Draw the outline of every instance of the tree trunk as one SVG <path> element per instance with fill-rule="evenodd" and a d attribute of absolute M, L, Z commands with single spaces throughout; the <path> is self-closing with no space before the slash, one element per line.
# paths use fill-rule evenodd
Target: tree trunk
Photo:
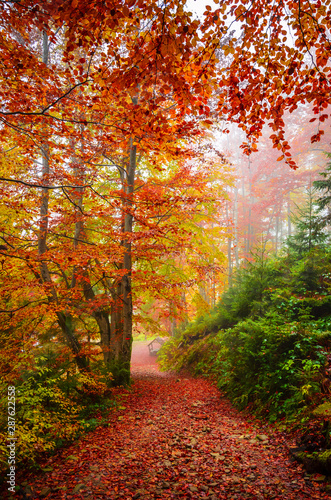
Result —
<path fill-rule="evenodd" d="M 94 310 L 92 306 L 92 316 L 97 323 L 100 335 L 100 343 L 103 354 L 104 362 L 106 366 L 110 367 L 111 358 L 110 343 L 111 331 L 109 319 L 109 311 L 103 307 Z M 82 218 L 83 212 L 83 203 L 84 187 L 75 187 L 75 219 L 74 247 L 75 251 L 79 247 L 79 242 L 86 240 L 86 235 L 84 229 L 84 223 Z M 95 299 L 95 294 L 91 284 L 89 274 L 87 269 L 82 269 L 74 266 L 71 283 L 71 288 L 76 287 L 77 277 L 77 273 L 79 273 L 84 277 L 83 284 L 83 292 L 86 300 L 93 303 Z M 85 173 L 82 167 L 82 165 L 78 164 L 74 153 L 74 143 L 72 143 L 73 155 L 73 170 L 77 185 L 84 185 L 85 179 Z M 82 152 L 84 147 L 83 140 L 81 138 L 81 145 L 80 145 Z M 83 132 L 83 125 L 81 125 L 81 132 Z"/>
<path fill-rule="evenodd" d="M 235 256 L 235 260 L 236 266 L 238 269 L 239 265 L 239 253 L 238 244 L 239 246 L 238 237 L 238 190 L 237 181 L 236 179 L 235 190 L 234 211 L 234 240 Z"/>
<path fill-rule="evenodd" d="M 279 240 L 279 215 L 276 216 L 275 233 L 275 254 L 277 257 L 278 252 Z"/>
<path fill-rule="evenodd" d="M 56 314 L 58 319 L 58 323 L 72 352 L 78 369 L 81 371 L 90 371 L 88 358 L 84 355 L 81 355 L 81 346 L 75 334 L 72 316 L 63 312 L 59 311 Z"/>
<path fill-rule="evenodd" d="M 232 237 L 228 235 L 227 242 L 228 264 L 228 283 L 231 288 L 232 285 L 232 266 L 233 268 L 232 261 Z M 228 200 L 226 203 L 226 216 L 228 222 L 229 220 L 229 213 Z"/>
<path fill-rule="evenodd" d="M 287 210 L 287 235 L 289 238 L 292 234 L 291 221 L 291 205 L 290 192 L 288 193 Z"/>
<path fill-rule="evenodd" d="M 251 249 L 253 241 L 253 236 L 252 215 L 252 201 L 253 203 L 252 196 L 252 181 L 251 162 L 249 157 L 249 165 L 248 169 L 249 179 L 249 189 L 248 214 L 248 218 L 247 239 L 247 247 L 246 251 L 247 255 L 248 255 Z"/>
<path fill-rule="evenodd" d="M 49 189 L 45 186 L 41 191 L 40 218 L 40 225 L 38 237 L 38 253 L 40 264 L 40 281 L 46 285 L 46 291 L 49 303 L 58 303 L 58 297 L 52 281 L 47 261 L 43 256 L 47 251 L 47 241 L 49 218 L 48 214 L 49 210 Z M 80 344 L 75 334 L 71 315 L 57 309 L 56 313 L 57 319 L 65 339 L 71 350 L 79 370 L 88 370 L 88 360 L 85 356 L 80 354 L 81 348 Z M 41 147 L 42 161 L 42 172 L 41 181 L 42 185 L 47 186 L 49 182 L 50 170 L 50 154 L 48 145 L 45 139 Z M 42 35 L 43 41 L 43 49 L 42 60 L 44 64 L 48 65 L 48 37 L 45 30 Z M 44 127 L 43 132 L 46 139 L 47 133 Z"/>
<path fill-rule="evenodd" d="M 127 165 L 125 170 L 121 171 L 121 177 L 124 195 L 123 199 L 122 238 L 121 244 L 124 249 L 124 254 L 122 262 L 118 265 L 119 270 L 124 270 L 124 274 L 111 289 L 113 301 L 111 308 L 111 322 L 109 332 L 109 355 L 110 369 L 112 370 L 115 384 L 120 384 L 127 385 L 130 381 L 130 368 L 132 345 L 132 316 L 133 312 L 132 293 L 132 248 L 131 237 L 133 230 L 133 198 L 137 160 L 137 149 L 132 137 L 129 142 L 129 149 Z M 133 98 L 133 102 L 137 105 L 137 98 Z"/>
<path fill-rule="evenodd" d="M 131 138 L 129 145 L 129 160 L 127 170 L 127 176 L 126 197 L 124 207 L 124 232 L 123 245 L 125 249 L 123 264 L 123 268 L 126 272 L 121 281 L 120 287 L 121 287 L 123 318 L 123 329 L 121 343 L 118 356 L 119 363 L 124 370 L 128 370 L 128 383 L 130 379 L 130 367 L 132 344 L 132 316 L 133 312 L 132 293 L 132 279 L 131 275 L 132 269 L 132 252 L 131 235 L 133 231 L 133 215 L 132 211 L 133 205 L 133 197 L 137 156 L 136 145 L 133 144 L 133 138 Z"/>

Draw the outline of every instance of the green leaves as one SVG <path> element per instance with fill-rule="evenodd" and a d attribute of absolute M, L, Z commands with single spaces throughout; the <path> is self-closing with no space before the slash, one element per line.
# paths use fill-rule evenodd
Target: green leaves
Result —
<path fill-rule="evenodd" d="M 277 259 L 271 260 L 257 254 L 256 261 L 249 262 L 239 270 L 233 280 L 233 285 L 224 294 L 219 304 L 210 314 L 206 314 L 190 324 L 174 339 L 161 349 L 161 363 L 166 368 L 172 367 L 176 369 L 188 368 L 195 373 L 215 378 L 220 388 L 241 408 L 248 406 L 260 415 L 268 413 L 270 420 L 275 421 L 282 416 L 295 419 L 296 415 L 307 411 L 308 407 L 323 396 L 323 378 L 327 375 L 325 369 L 328 346 L 331 339 L 330 320 L 330 296 L 320 276 L 328 276 L 330 265 L 330 255 L 327 249 L 314 249 L 304 255 L 301 260 L 285 254 Z M 312 292 L 305 274 L 307 268 L 319 291 Z M 310 265 L 313 259 L 314 267 Z"/>

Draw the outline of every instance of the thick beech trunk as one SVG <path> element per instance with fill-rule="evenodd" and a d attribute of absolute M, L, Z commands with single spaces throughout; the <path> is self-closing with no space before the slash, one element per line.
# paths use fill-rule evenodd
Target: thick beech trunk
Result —
<path fill-rule="evenodd" d="M 88 359 L 85 355 L 81 355 L 81 346 L 75 334 L 72 316 L 60 311 L 56 313 L 58 319 L 58 323 L 73 354 L 77 367 L 81 371 L 89 371 L 89 366 Z"/>
<path fill-rule="evenodd" d="M 94 316 L 98 323 L 101 334 L 101 346 L 104 353 L 104 358 L 113 374 L 115 384 L 128 384 L 130 381 L 130 367 L 132 344 L 132 315 L 133 311 L 132 296 L 132 245 L 131 240 L 133 229 L 133 198 L 137 157 L 136 146 L 131 138 L 129 144 L 128 160 L 125 169 L 121 169 L 120 173 L 124 195 L 122 209 L 122 239 L 121 244 L 124 250 L 124 254 L 121 262 L 117 264 L 119 270 L 123 272 L 123 276 L 114 284 L 109 283 L 109 280 L 105 280 L 106 286 L 112 296 L 111 317 L 111 322 L 109 325 L 109 319 L 103 313 L 94 313 Z M 85 296 L 94 292 L 90 289 L 85 291 Z"/>
<path fill-rule="evenodd" d="M 115 322 L 116 332 L 117 346 L 115 350 L 116 356 L 115 360 L 122 369 L 125 380 L 123 382 L 128 383 L 130 379 L 130 367 L 132 343 L 132 315 L 133 311 L 132 294 L 132 248 L 131 237 L 133 230 L 133 197 L 137 156 L 136 146 L 133 143 L 132 137 L 129 144 L 129 159 L 127 167 L 127 176 L 125 190 L 126 196 L 124 202 L 124 231 L 122 244 L 125 250 L 123 260 L 123 270 L 125 270 L 125 274 L 122 278 L 117 288 L 117 309 Z"/>
<path fill-rule="evenodd" d="M 104 308 L 98 308 L 93 310 L 91 314 L 97 323 L 100 335 L 100 345 L 103 353 L 104 363 L 109 366 L 112 358 L 112 354 L 110 345 L 111 337 L 111 328 L 109 318 L 109 311 Z M 93 302 L 95 299 L 95 294 L 91 285 L 87 271 L 81 270 L 84 277 L 83 284 L 83 288 L 84 296 L 87 301 Z"/>

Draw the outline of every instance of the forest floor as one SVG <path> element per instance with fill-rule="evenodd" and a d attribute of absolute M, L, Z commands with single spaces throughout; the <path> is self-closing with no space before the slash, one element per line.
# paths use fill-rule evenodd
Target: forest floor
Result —
<path fill-rule="evenodd" d="M 134 383 L 130 389 L 117 388 L 115 392 L 120 406 L 110 412 L 109 427 L 98 428 L 67 448 L 60 450 L 41 464 L 44 472 L 32 473 L 19 480 L 20 485 L 24 480 L 25 495 L 16 498 L 82 499 L 90 500 L 107 499 L 214 499 L 242 499 L 273 500 L 324 499 L 331 498 L 330 487 L 323 476 L 315 475 L 308 476 L 299 464 L 289 459 L 288 446 L 293 445 L 271 427 L 247 420 L 246 416 L 234 409 L 227 399 L 221 397 L 217 388 L 207 381 L 169 373 L 159 373 L 155 358 L 148 356 L 147 343 L 139 342 L 134 347 L 132 368 Z"/>

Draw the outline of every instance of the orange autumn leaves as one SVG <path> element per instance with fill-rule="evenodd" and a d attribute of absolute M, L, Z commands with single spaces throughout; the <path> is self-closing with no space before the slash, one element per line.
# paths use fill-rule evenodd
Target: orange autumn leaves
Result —
<path fill-rule="evenodd" d="M 263 123 L 270 121 L 273 131 L 272 140 L 290 166 L 294 166 L 283 131 L 283 112 L 296 106 L 303 98 L 312 103 L 321 123 L 326 120 L 323 110 L 328 103 L 326 51 L 322 48 L 327 36 L 328 12 L 317 4 L 305 11 L 292 2 L 286 2 L 291 28 L 296 38 L 294 47 L 275 43 L 284 35 L 285 5 L 273 6 L 266 2 L 248 6 L 242 1 L 207 9 L 201 22 L 191 16 L 180 1 L 171 1 L 165 5 L 146 1 L 51 1 L 46 3 L 27 1 L 2 6 L 1 57 L 6 63 L 0 71 L 3 105 L 0 112 L 1 176 L 2 180 L 1 235 L 7 250 L 3 252 L 3 286 L 7 294 L 2 307 L 10 328 L 29 331 L 35 337 L 37 329 L 48 330 L 60 321 L 65 335 L 70 331 L 73 351 L 79 353 L 88 335 L 104 342 L 108 334 L 122 340 L 132 336 L 132 297 L 139 302 L 151 291 L 158 298 L 178 300 L 178 309 L 182 303 L 180 285 L 202 281 L 215 264 L 222 265 L 222 258 L 215 253 L 215 262 L 202 255 L 211 253 L 206 235 L 211 228 L 210 212 L 220 213 L 224 193 L 210 181 L 214 167 L 187 161 L 196 157 L 191 144 L 202 137 L 210 126 L 224 118 L 239 123 L 246 132 L 249 140 L 243 146 L 247 152 L 255 152 Z M 41 193 L 38 185 L 48 191 L 49 200 L 44 219 L 47 223 L 44 253 L 38 253 Z M 227 27 L 229 15 L 236 16 L 242 37 L 239 43 Z M 222 215 L 217 216 L 213 229 L 219 228 L 214 247 L 222 240 Z M 41 176 L 41 151 L 47 151 L 48 171 Z M 219 184 L 231 183 L 230 174 L 220 173 Z M 33 303 L 35 315 L 29 316 L 32 307 L 21 308 L 21 300 Z M 316 56 L 312 69 L 306 59 L 314 48 Z M 48 268 L 49 280 L 40 275 L 40 266 Z M 129 307 L 124 316 L 118 313 L 122 303 Z M 20 288 L 24 291 L 22 299 L 15 294 Z M 314 136 L 317 140 L 323 131 L 319 129 Z M 55 315 L 62 313 L 64 322 Z"/>

